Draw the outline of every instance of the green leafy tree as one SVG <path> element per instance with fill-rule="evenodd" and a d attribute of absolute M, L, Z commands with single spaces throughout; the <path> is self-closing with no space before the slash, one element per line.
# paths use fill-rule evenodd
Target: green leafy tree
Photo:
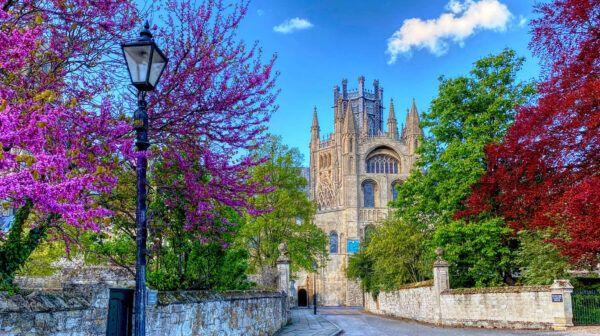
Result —
<path fill-rule="evenodd" d="M 149 179 L 154 187 L 149 190 L 148 224 L 149 234 L 147 262 L 147 280 L 150 287 L 160 290 L 218 290 L 247 289 L 252 285 L 247 279 L 246 272 L 248 265 L 248 251 L 233 245 L 234 238 L 242 219 L 240 214 L 228 207 L 220 205 L 218 213 L 211 220 L 210 228 L 227 227 L 226 232 L 215 232 L 207 228 L 203 230 L 190 230 L 185 209 L 188 205 L 176 183 L 186 177 L 175 165 L 166 165 L 161 161 L 152 161 Z M 133 272 L 136 251 L 135 232 L 135 171 L 128 169 L 123 169 L 118 172 L 119 182 L 110 195 L 103 195 L 101 202 L 114 212 L 111 224 L 111 230 L 97 234 L 88 234 L 75 240 L 82 243 L 82 249 L 87 254 L 86 261 L 102 262 L 121 266 Z M 204 180 L 209 181 L 210 177 L 206 176 Z M 214 234 L 219 239 L 212 239 Z"/>
<path fill-rule="evenodd" d="M 253 176 L 252 180 L 273 188 L 272 192 L 255 196 L 251 201 L 252 205 L 263 212 L 257 215 L 246 214 L 244 223 L 240 230 L 238 241 L 250 251 L 250 271 L 255 272 L 261 272 L 265 269 L 275 267 L 276 261 L 279 256 L 278 246 L 284 242 L 287 246 L 292 271 L 303 269 L 310 270 L 313 262 L 326 255 L 327 238 L 324 232 L 312 222 L 316 209 L 314 203 L 309 200 L 305 189 L 307 182 L 301 173 L 302 157 L 297 148 L 289 148 L 283 144 L 280 137 L 272 136 L 254 151 L 256 156 L 268 158 L 264 163 L 252 169 Z"/>
<path fill-rule="evenodd" d="M 500 140 L 516 115 L 515 107 L 526 104 L 535 94 L 532 84 L 517 81 L 517 75 L 525 59 L 517 57 L 514 51 L 507 49 L 496 55 L 491 55 L 476 61 L 468 75 L 451 78 L 440 77 L 438 96 L 432 101 L 430 110 L 421 115 L 421 126 L 427 130 L 418 149 L 419 158 L 414 169 L 404 183 L 398 187 L 398 198 L 391 204 L 395 213 L 390 222 L 378 229 L 367 249 L 374 261 L 374 273 L 392 279 L 382 283 L 383 288 L 390 288 L 428 276 L 435 247 L 440 246 L 447 250 L 446 257 L 451 263 L 453 286 L 485 286 L 510 280 L 511 231 L 507 229 L 502 221 L 494 218 L 481 218 L 480 222 L 468 224 L 454 221 L 455 214 L 463 208 L 462 202 L 470 194 L 472 186 L 486 170 L 484 148 L 489 144 Z M 412 230 L 411 236 L 420 237 L 421 241 L 406 242 L 402 229 L 408 227 Z"/>
<path fill-rule="evenodd" d="M 220 239 L 211 239 L 211 233 L 208 229 L 203 235 L 194 230 L 190 230 L 189 225 L 184 208 L 187 204 L 176 189 L 163 189 L 157 191 L 151 204 L 152 223 L 150 228 L 151 236 L 153 240 L 150 249 L 150 259 L 148 269 L 148 282 L 151 287 L 161 290 L 189 289 L 198 290 L 219 290 L 248 289 L 252 284 L 247 280 L 246 271 L 248 267 L 248 252 L 232 245 L 236 233 L 242 218 L 237 212 L 230 208 L 221 205 L 218 215 L 212 219 L 214 227 L 228 227 L 228 233 L 215 233 Z M 154 174 L 158 185 L 171 185 L 166 183 L 174 178 L 184 178 L 158 164 L 158 172 Z"/>
<path fill-rule="evenodd" d="M 525 230 L 518 233 L 518 238 L 520 243 L 515 258 L 516 263 L 520 270 L 520 281 L 528 285 L 547 285 L 552 283 L 556 279 L 560 279 L 569 278 L 567 271 L 570 265 L 568 258 L 562 254 L 555 244 L 552 243 L 553 239 L 561 238 L 567 234 L 554 231 L 557 230 L 547 229 L 548 230 L 528 231 Z"/>
<path fill-rule="evenodd" d="M 507 49 L 498 54 L 485 57 L 477 61 L 468 76 L 452 78 L 441 77 L 437 97 L 433 99 L 430 110 L 421 115 L 421 126 L 427 130 L 426 135 L 418 149 L 419 158 L 414 169 L 406 182 L 399 187 L 397 200 L 393 204 L 403 219 L 419 222 L 422 227 L 435 227 L 451 222 L 456 211 L 462 209 L 461 202 L 471 193 L 471 187 L 485 171 L 485 158 L 484 147 L 488 144 L 499 141 L 515 117 L 515 107 L 527 103 L 534 93 L 533 85 L 516 81 L 517 74 L 525 60 L 516 56 L 514 51 Z"/>
<path fill-rule="evenodd" d="M 497 285 L 513 282 L 512 276 L 515 240 L 511 238 L 512 229 L 508 228 L 502 218 L 487 218 L 474 222 L 469 222 L 461 220 L 453 221 L 437 228 L 433 236 L 432 246 L 444 246 L 444 258 L 451 264 L 450 271 L 451 287 L 481 287 Z"/>
<path fill-rule="evenodd" d="M 364 290 L 376 294 L 381 290 L 392 290 L 402 285 L 430 279 L 433 260 L 429 253 L 427 242 L 428 232 L 424 231 L 413 222 L 409 222 L 396 218 L 392 218 L 385 221 L 373 231 L 369 240 L 365 242 L 366 247 L 356 254 L 350 257 L 347 275 L 350 278 L 360 279 Z"/>

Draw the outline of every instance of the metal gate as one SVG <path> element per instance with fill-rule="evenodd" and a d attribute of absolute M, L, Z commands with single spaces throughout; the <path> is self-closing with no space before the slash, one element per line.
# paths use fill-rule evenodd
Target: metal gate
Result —
<path fill-rule="evenodd" d="M 573 323 L 576 325 L 600 325 L 600 290 L 579 289 L 581 290 L 576 290 L 572 293 L 573 315 Z"/>
<path fill-rule="evenodd" d="M 109 304 L 107 324 L 106 335 L 109 336 L 131 336 L 132 332 L 132 324 L 133 304 L 134 290 L 130 289 L 110 289 Z"/>

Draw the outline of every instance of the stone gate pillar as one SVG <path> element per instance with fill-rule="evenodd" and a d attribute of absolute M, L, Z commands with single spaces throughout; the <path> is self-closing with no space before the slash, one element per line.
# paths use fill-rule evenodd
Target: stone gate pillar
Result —
<path fill-rule="evenodd" d="M 279 248 L 279 256 L 277 260 L 277 290 L 285 293 L 289 297 L 294 296 L 290 289 L 290 263 L 287 250 L 287 247 L 285 243 L 281 243 L 278 248 Z"/>
<path fill-rule="evenodd" d="M 552 304 L 554 313 L 554 323 L 553 328 L 556 330 L 566 330 L 566 327 L 573 326 L 573 322 L 572 299 L 571 294 L 573 291 L 573 287 L 569 280 L 555 280 L 551 287 Z"/>
<path fill-rule="evenodd" d="M 436 260 L 433 265 L 433 288 L 435 299 L 436 319 L 435 324 L 442 324 L 443 316 L 443 310 L 441 296 L 444 292 L 450 289 L 449 278 L 449 263 L 443 259 L 443 249 L 439 247 L 435 251 L 437 256 Z"/>
<path fill-rule="evenodd" d="M 437 258 L 433 265 L 433 270 L 434 286 L 435 290 L 439 293 L 445 292 L 446 290 L 450 289 L 449 280 L 449 263 L 443 259 L 443 249 L 438 247 L 436 250 Z"/>

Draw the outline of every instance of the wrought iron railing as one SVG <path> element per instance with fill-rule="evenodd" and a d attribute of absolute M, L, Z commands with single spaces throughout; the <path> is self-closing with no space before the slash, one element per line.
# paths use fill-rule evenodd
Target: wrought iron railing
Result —
<path fill-rule="evenodd" d="M 600 325 L 600 290 L 595 290 L 580 289 L 574 291 L 572 294 L 573 316 L 573 323 L 576 325 Z"/>

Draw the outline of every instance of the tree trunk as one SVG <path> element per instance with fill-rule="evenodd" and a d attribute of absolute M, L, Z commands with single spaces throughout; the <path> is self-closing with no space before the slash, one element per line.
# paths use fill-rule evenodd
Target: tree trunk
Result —
<path fill-rule="evenodd" d="M 45 237 L 51 222 L 58 217 L 52 214 L 47 217 L 40 225 L 31 229 L 24 236 L 25 224 L 31 213 L 32 207 L 32 202 L 28 199 L 25 204 L 17 210 L 13 222 L 6 240 L 0 250 L 0 289 L 7 289 L 12 287 L 12 282 L 16 273 L 25 263 L 35 249 Z"/>

